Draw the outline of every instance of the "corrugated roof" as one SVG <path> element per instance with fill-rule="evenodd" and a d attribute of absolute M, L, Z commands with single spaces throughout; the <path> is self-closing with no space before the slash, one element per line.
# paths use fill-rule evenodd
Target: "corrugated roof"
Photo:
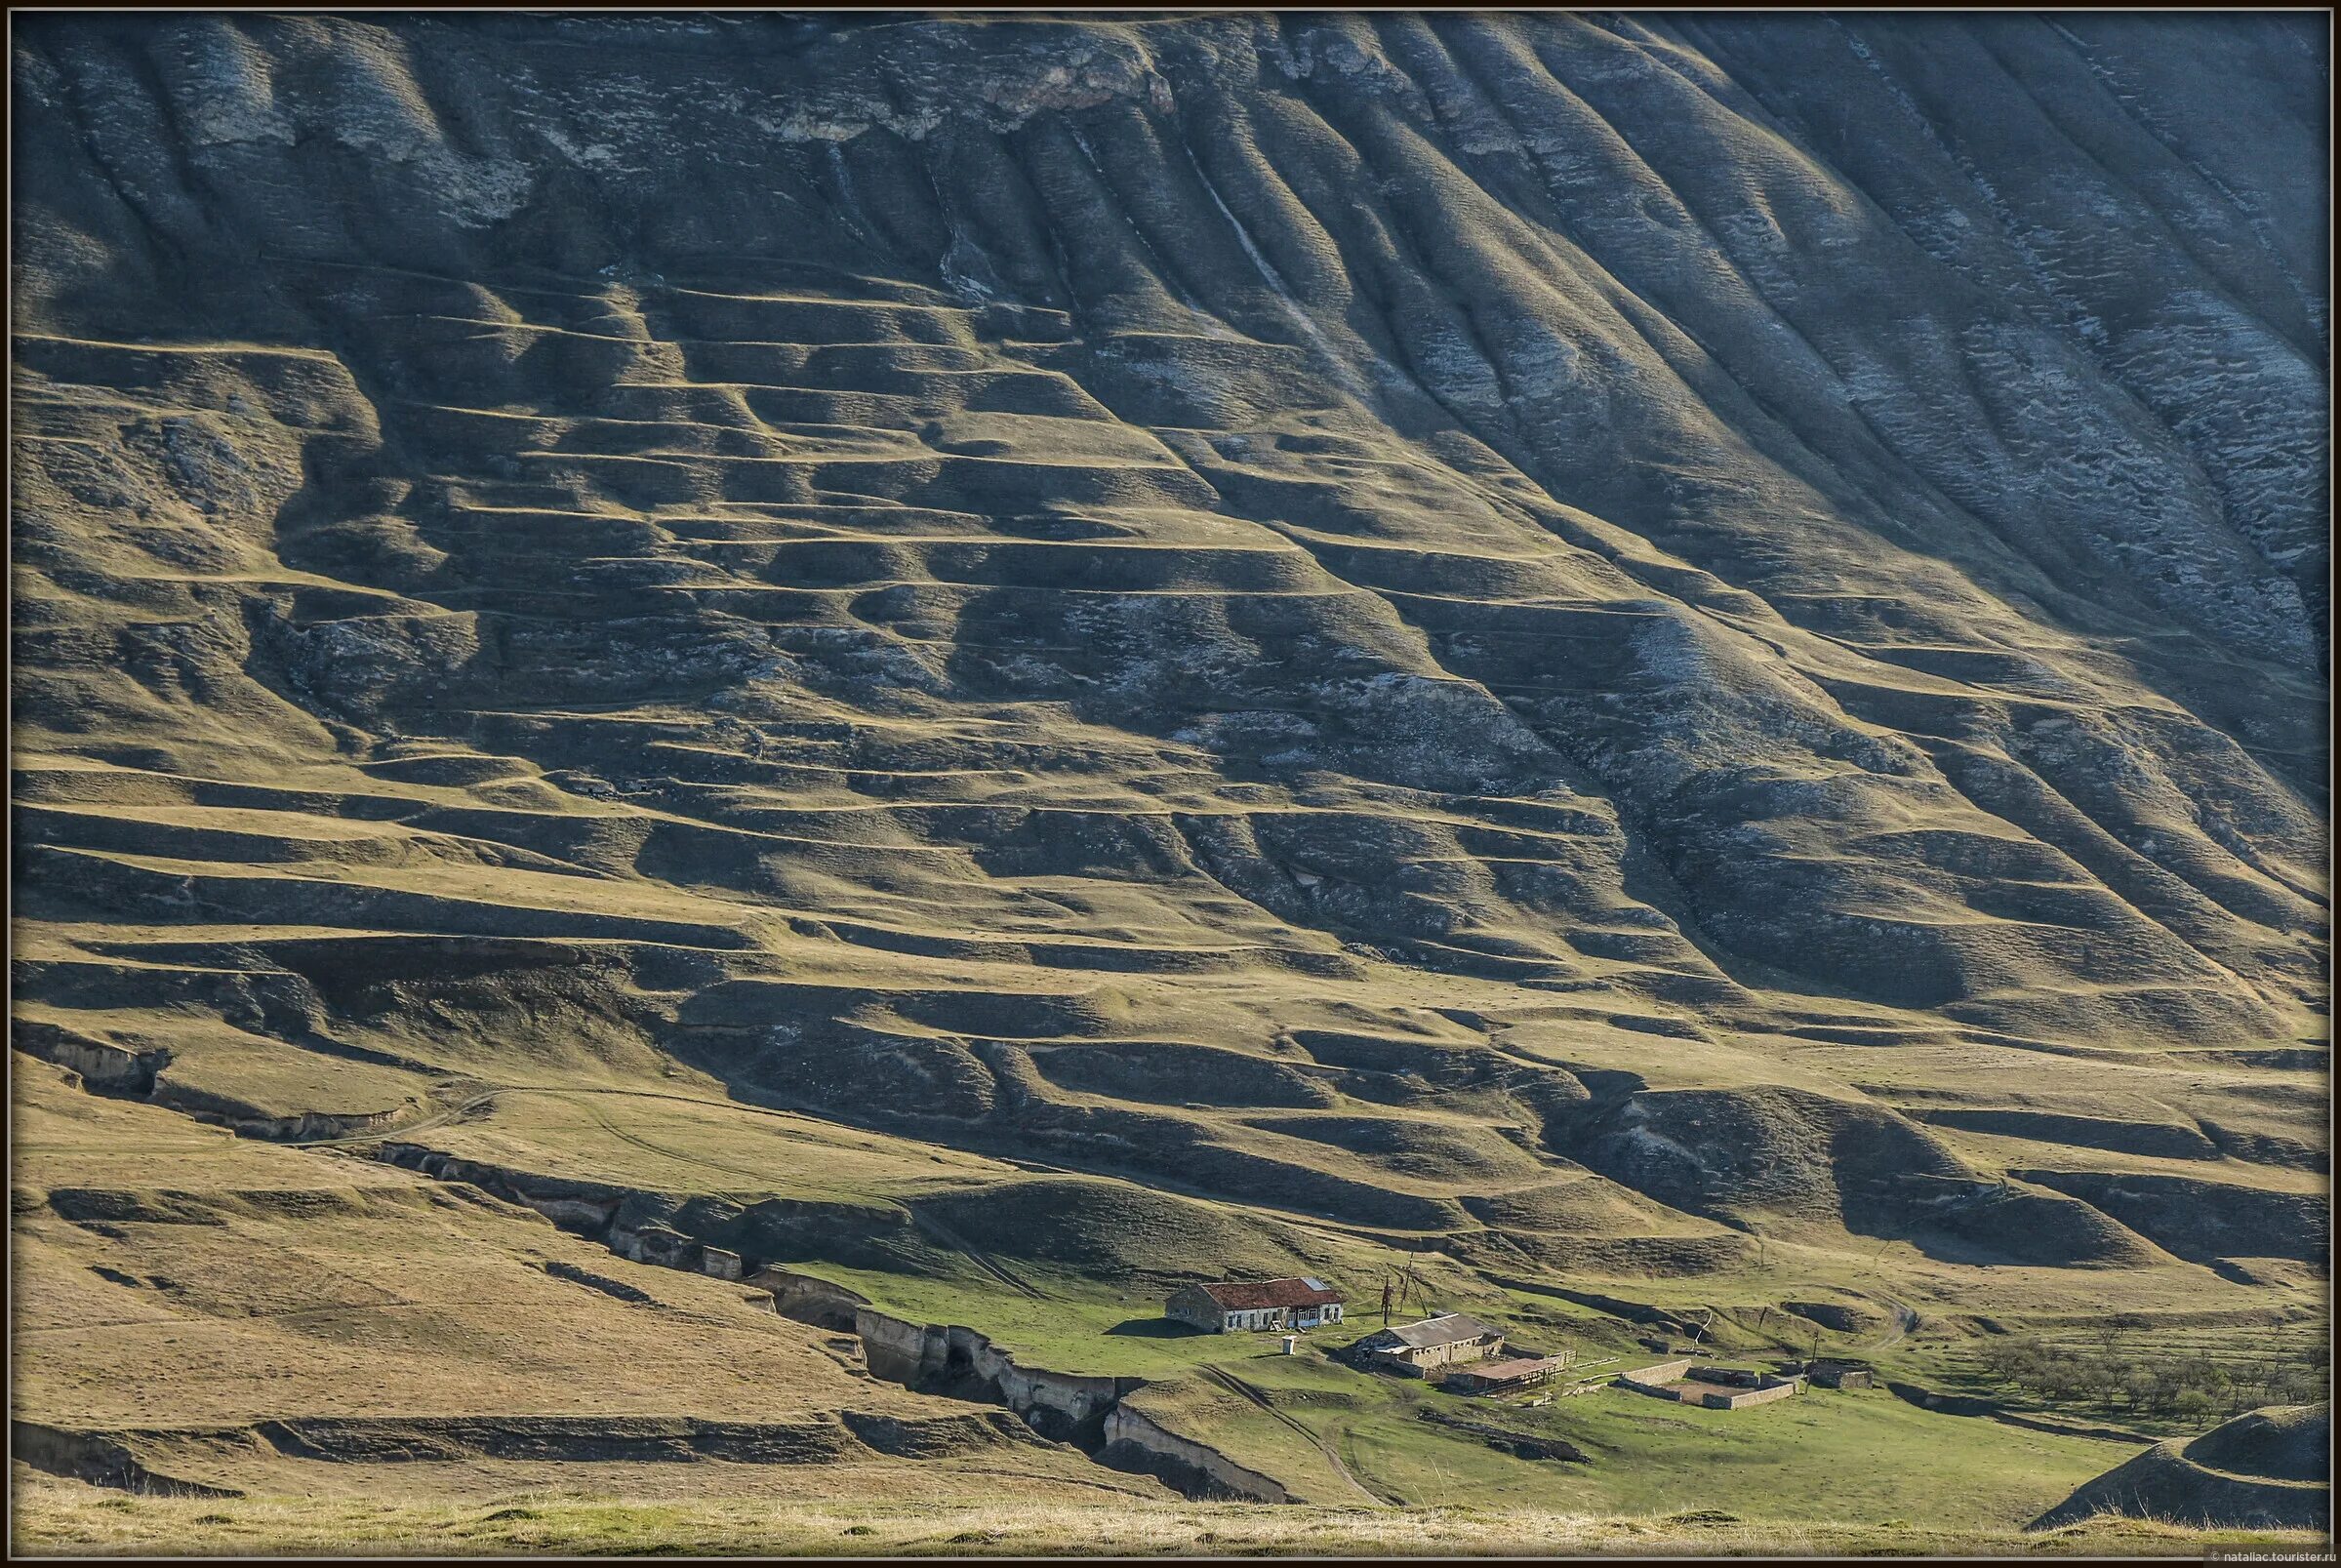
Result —
<path fill-rule="evenodd" d="M 1415 1323 L 1387 1329 L 1372 1337 L 1372 1343 L 1392 1340 L 1411 1348 L 1427 1348 L 1452 1345 L 1483 1337 L 1500 1335 L 1502 1331 L 1476 1319 L 1458 1313 L 1448 1313 Z"/>
<path fill-rule="evenodd" d="M 1232 1310 L 1302 1307 L 1342 1303 L 1343 1296 L 1320 1280 L 1312 1278 L 1284 1278 L 1265 1281 L 1238 1281 L 1204 1283 L 1196 1287 L 1224 1307 Z"/>
<path fill-rule="evenodd" d="M 1530 1376 L 1564 1365 L 1564 1358 L 1559 1356 L 1541 1357 L 1518 1357 L 1471 1363 L 1457 1369 L 1453 1375 L 1496 1381 Z"/>

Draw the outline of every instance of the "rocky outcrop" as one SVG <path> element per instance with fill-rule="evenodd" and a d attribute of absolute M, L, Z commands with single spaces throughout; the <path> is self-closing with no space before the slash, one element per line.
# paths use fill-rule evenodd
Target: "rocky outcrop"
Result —
<path fill-rule="evenodd" d="M 1145 1386 L 1144 1379 L 1069 1375 L 1023 1367 L 982 1334 L 964 1327 L 913 1324 L 865 1306 L 855 1310 L 854 1332 L 861 1338 L 872 1374 L 907 1386 L 1004 1405 L 1045 1435 L 1094 1449 L 1098 1444 L 1104 1421 L 1125 1394 Z"/>
<path fill-rule="evenodd" d="M 1218 1450 L 1171 1431 L 1144 1412 L 1117 1403 L 1106 1416 L 1099 1459 L 1120 1469 L 1155 1475 L 1188 1497 L 1202 1499 L 1216 1498 L 1280 1504 L 1295 1501 L 1280 1482 L 1231 1460 Z"/>
<path fill-rule="evenodd" d="M 831 1330 L 845 1332 L 856 1331 L 856 1311 L 869 1305 L 866 1297 L 823 1278 L 768 1266 L 748 1276 L 747 1282 L 772 1294 L 777 1310 L 784 1316 Z"/>
<path fill-rule="evenodd" d="M 77 1073 L 86 1085 L 100 1092 L 142 1099 L 153 1092 L 158 1072 L 170 1063 L 170 1053 L 162 1048 L 136 1053 L 47 1022 L 13 1017 L 10 1029 L 12 1047 Z"/>
<path fill-rule="evenodd" d="M 267 1113 L 227 1096 L 202 1091 L 163 1077 L 175 1055 L 166 1045 L 132 1050 L 43 1020 L 11 1019 L 11 1046 L 75 1073 L 87 1087 L 98 1093 L 145 1100 L 249 1138 L 282 1142 L 315 1141 L 366 1136 L 391 1130 L 421 1115 L 423 1103 L 416 1097 L 382 1111 Z"/>
<path fill-rule="evenodd" d="M 1293 1501 L 1281 1483 L 1234 1462 L 1208 1444 L 1177 1434 L 1124 1401 L 1147 1384 L 1142 1379 L 1075 1375 L 1026 1367 L 981 1333 L 964 1327 L 914 1323 L 876 1309 L 841 1286 L 791 1271 L 766 1268 L 752 1282 L 771 1288 L 784 1314 L 827 1327 L 852 1325 L 871 1374 L 920 1390 L 1002 1405 L 1043 1435 L 1074 1444 L 1110 1468 L 1153 1475 L 1187 1497 L 1281 1503 Z"/>
<path fill-rule="evenodd" d="M 700 1271 L 704 1250 L 702 1243 L 666 1226 L 654 1223 L 635 1227 L 620 1225 L 612 1226 L 606 1243 L 621 1256 L 634 1262 L 662 1267 Z"/>
<path fill-rule="evenodd" d="M 276 1142 L 312 1142 L 370 1137 L 393 1130 L 418 1119 L 423 1112 L 419 1101 L 382 1111 L 353 1113 L 309 1111 L 281 1115 L 255 1114 L 250 1108 L 222 1103 L 215 1097 L 195 1095 L 166 1081 L 150 1096 L 156 1104 L 183 1111 L 197 1119 L 228 1128 L 239 1136 Z"/>
<path fill-rule="evenodd" d="M 462 1158 L 419 1145 L 387 1140 L 375 1148 L 378 1159 L 441 1180 L 464 1183 L 538 1212 L 560 1227 L 599 1240 L 608 1240 L 616 1216 L 628 1194 L 626 1189 L 596 1184 L 566 1181 Z"/>
<path fill-rule="evenodd" d="M 153 1470 L 138 1450 L 142 1447 L 132 1434 L 77 1430 L 20 1419 L 11 1420 L 11 1458 L 40 1470 L 96 1485 L 156 1496 L 227 1498 L 244 1495 L 238 1490 L 180 1478 Z"/>

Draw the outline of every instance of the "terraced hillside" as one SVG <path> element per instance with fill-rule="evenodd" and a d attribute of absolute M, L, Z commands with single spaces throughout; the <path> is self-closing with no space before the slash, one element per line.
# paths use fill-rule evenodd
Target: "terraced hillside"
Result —
<path fill-rule="evenodd" d="M 1513 1280 L 1665 1309 L 1841 1295 L 1848 1324 L 2120 1310 L 2240 1326 L 2320 1310 L 2327 1244 L 2324 36 L 2307 18 L 1379 17 L 999 20 L 37 17 L 15 27 L 15 1045 L 92 1087 L 276 1140 L 397 1140 L 594 1201 L 1114 1371 L 1110 1326 L 1169 1281 L 1231 1267 L 1349 1269 L 1356 1289 L 1423 1257 L 1451 1299 L 1526 1311 Z M 108 1186 L 78 1166 L 19 1226 L 87 1227 L 61 1191 Z M 61 1381 L 27 1418 L 92 1427 L 96 1394 Z M 1032 1301 L 1090 1302 L 1098 1343 L 1064 1344 Z M 2075 1452 L 2023 1520 L 2111 1461 Z"/>

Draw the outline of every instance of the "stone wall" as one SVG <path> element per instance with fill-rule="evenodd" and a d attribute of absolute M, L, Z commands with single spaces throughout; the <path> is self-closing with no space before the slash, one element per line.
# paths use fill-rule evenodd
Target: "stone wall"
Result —
<path fill-rule="evenodd" d="M 1684 1357 L 1624 1372 L 1618 1375 L 1618 1383 L 1647 1392 L 1666 1392 L 1665 1386 L 1677 1381 L 1685 1375 L 1693 1363 L 1691 1358 Z"/>
<path fill-rule="evenodd" d="M 1801 1391 L 1802 1378 L 1783 1378 L 1768 1374 L 1754 1374 L 1755 1387 L 1738 1388 L 1696 1383 L 1678 1387 L 1696 1363 L 1693 1358 L 1684 1357 L 1620 1373 L 1616 1384 L 1653 1396 L 1716 1409 L 1735 1409 L 1787 1397 Z"/>
<path fill-rule="evenodd" d="M 1708 1409 L 1737 1409 L 1777 1400 L 1794 1395 L 1800 1390 L 1795 1382 L 1783 1382 L 1770 1387 L 1748 1389 L 1716 1390 L 1701 1392 L 1698 1402 Z"/>

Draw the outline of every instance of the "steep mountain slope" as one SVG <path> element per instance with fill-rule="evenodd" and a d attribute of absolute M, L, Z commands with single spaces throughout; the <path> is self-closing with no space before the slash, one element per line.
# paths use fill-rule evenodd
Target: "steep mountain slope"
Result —
<path fill-rule="evenodd" d="M 1518 1271 L 1712 1272 L 1768 1237 L 1905 1239 L 1933 1265 L 2118 1268 L 2278 1291 L 2315 1265 L 2290 1227 L 2322 1201 L 2326 944 L 2324 41 L 2307 18 L 1403 18 L 1014 20 L 36 17 L 15 29 L 17 1043 L 93 1081 L 279 1137 L 409 1126 L 542 1170 L 577 1146 L 484 1089 L 634 1084 L 807 1112 L 952 1149 L 949 1226 L 1150 1276 L 1311 1252 L 1273 1226 L 1299 1220 Z M 1001 1159 L 1245 1206 L 1243 1243 L 1104 1201 L 1049 1207 Z M 776 1161 L 695 1178 L 613 1108 L 641 1185 L 837 1200 L 826 1170 Z"/>

